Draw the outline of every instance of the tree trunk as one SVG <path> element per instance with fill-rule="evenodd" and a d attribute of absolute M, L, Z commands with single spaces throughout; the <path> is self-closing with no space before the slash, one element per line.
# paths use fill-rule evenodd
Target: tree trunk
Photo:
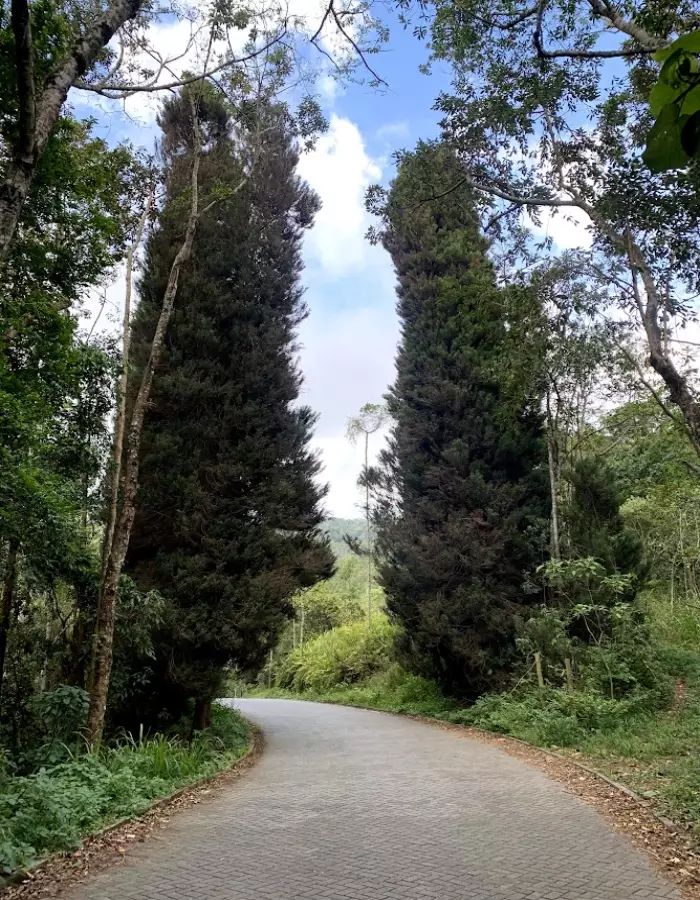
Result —
<path fill-rule="evenodd" d="M 119 507 L 119 500 L 126 419 L 126 402 L 128 387 L 130 352 L 131 301 L 133 286 L 133 274 L 134 258 L 140 244 L 154 198 L 153 191 L 150 191 L 133 243 L 128 249 L 126 259 L 125 297 L 122 339 L 122 366 L 117 385 L 117 407 L 112 448 L 112 469 L 108 499 L 108 518 L 103 540 L 100 583 L 91 652 L 90 673 L 90 693 L 94 690 L 98 636 L 98 624 L 100 617 L 108 564 L 111 555 Z"/>
<path fill-rule="evenodd" d="M 29 6 L 26 0 L 13 0 L 12 7 L 13 30 L 15 35 L 15 73 L 19 91 L 20 133 L 10 161 L 0 184 L 0 264 L 5 260 L 15 234 L 22 210 L 50 137 L 71 87 L 90 69 L 99 53 L 125 23 L 135 17 L 143 5 L 143 0 L 112 0 L 102 15 L 78 37 L 70 54 L 59 61 L 56 67 L 43 84 L 38 103 L 35 97 L 36 88 L 34 69 L 35 53 L 31 38 Z"/>
<path fill-rule="evenodd" d="M 0 624 L 0 699 L 1 699 L 4 676 L 4 671 L 7 643 L 10 627 L 12 614 L 17 571 L 17 560 L 19 545 L 19 541 L 13 540 L 10 544 L 7 558 L 2 599 L 2 606 Z"/>
<path fill-rule="evenodd" d="M 196 698 L 192 723 L 192 732 L 195 733 L 211 727 L 211 720 L 212 702 L 211 698 Z"/>
<path fill-rule="evenodd" d="M 101 584 L 103 584 L 106 571 L 106 563 L 110 554 L 117 518 L 126 415 L 126 403 L 128 388 L 128 372 L 130 360 L 130 342 L 131 302 L 133 286 L 133 276 L 134 258 L 139 248 L 154 198 L 151 190 L 141 217 L 133 243 L 128 249 L 126 258 L 125 299 L 122 332 L 122 365 L 117 386 L 117 409 L 112 450 L 112 475 L 110 484 L 108 521 L 102 548 L 102 561 Z"/>
<path fill-rule="evenodd" d="M 548 425 L 547 432 L 547 442 L 549 475 L 551 499 L 551 553 L 552 559 L 561 559 L 560 544 L 559 520 L 558 501 L 558 482 L 556 464 L 556 455 L 554 443 L 554 438 L 550 427 Z"/>
<path fill-rule="evenodd" d="M 88 740 L 93 744 L 99 743 L 103 729 L 113 657 L 113 642 L 118 585 L 129 544 L 135 513 L 135 504 L 138 482 L 140 445 L 144 422 L 155 371 L 162 353 L 165 335 L 176 297 L 180 270 L 190 257 L 199 213 L 198 194 L 198 176 L 201 150 L 196 107 L 193 114 L 194 129 L 194 150 L 191 181 L 191 202 L 185 237 L 172 265 L 148 359 L 133 409 L 128 436 L 122 503 L 106 562 L 104 578 L 100 593 L 96 626 L 96 646 L 91 681 L 91 694 L 87 730 Z"/>
<path fill-rule="evenodd" d="M 696 453 L 700 456 L 700 403 L 688 378 L 677 369 L 673 360 L 668 353 L 663 330 L 659 322 L 659 312 L 664 309 L 665 305 L 653 273 L 640 247 L 629 232 L 619 233 L 589 204 L 581 201 L 580 206 L 620 250 L 626 254 L 632 276 L 632 287 L 635 303 L 646 335 L 649 352 L 649 364 L 661 378 L 668 390 L 670 399 L 679 409 L 684 420 L 689 438 Z M 639 289 L 638 275 L 641 279 L 645 297 Z M 655 398 L 664 406 L 663 402 L 652 388 Z"/>

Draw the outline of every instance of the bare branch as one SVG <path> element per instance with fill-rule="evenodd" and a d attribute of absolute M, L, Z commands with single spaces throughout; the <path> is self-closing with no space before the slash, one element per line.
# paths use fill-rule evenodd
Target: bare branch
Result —
<path fill-rule="evenodd" d="M 320 24 L 318 28 L 314 34 L 311 39 L 311 43 L 315 44 L 321 33 L 324 27 L 333 8 L 334 0 L 330 0 L 330 1 L 325 11 Z"/>
<path fill-rule="evenodd" d="M 333 0 L 330 1 L 329 8 L 336 24 L 341 33 L 353 48 L 365 67 L 375 79 L 378 84 L 382 84 L 388 87 L 387 82 L 377 74 L 367 61 L 366 56 L 362 50 L 351 36 L 347 32 L 338 15 L 333 4 Z"/>
<path fill-rule="evenodd" d="M 507 208 L 490 217 L 488 221 L 484 227 L 484 231 L 487 232 L 493 228 L 498 222 L 509 215 L 513 211 L 519 208 L 517 204 L 510 203 Z"/>
<path fill-rule="evenodd" d="M 119 84 L 93 84 L 83 81 L 76 82 L 75 87 L 81 90 L 99 94 L 110 99 L 120 99 L 136 93 L 151 93 L 157 91 L 172 90 L 205 80 L 225 70 L 252 60 L 263 54 L 282 41 L 288 32 L 286 21 L 283 28 L 263 46 L 254 49 L 244 56 L 228 59 L 217 65 L 198 74 L 182 78 L 177 78 L 169 83 L 161 84 L 150 81 L 141 85 Z M 162 64 L 161 72 L 167 69 L 170 62 L 166 61 Z"/>
<path fill-rule="evenodd" d="M 537 9 L 537 18 L 533 41 L 538 58 L 542 60 L 562 58 L 585 59 L 601 59 L 630 58 L 652 54 L 661 47 L 666 46 L 666 41 L 654 38 L 634 23 L 626 20 L 613 8 L 601 0 L 588 0 L 597 15 L 614 25 L 618 30 L 630 36 L 637 42 L 637 46 L 631 47 L 624 46 L 610 50 L 566 48 L 551 50 L 545 49 L 543 35 L 543 20 L 546 7 L 546 0 L 542 0 Z"/>
<path fill-rule="evenodd" d="M 540 206 L 551 207 L 575 207 L 583 209 L 582 200 L 560 198 L 528 196 L 518 195 L 493 185 L 487 185 L 476 181 L 469 175 L 465 175 L 446 190 L 426 198 L 419 203 L 431 202 L 442 198 L 457 190 L 462 186 L 466 184 L 476 191 L 505 200 L 515 206 L 522 207 L 536 207 Z"/>
<path fill-rule="evenodd" d="M 107 292 L 104 288 L 100 296 L 100 307 L 92 323 L 88 334 L 85 341 L 85 345 L 89 346 L 91 338 L 105 308 L 107 301 Z"/>

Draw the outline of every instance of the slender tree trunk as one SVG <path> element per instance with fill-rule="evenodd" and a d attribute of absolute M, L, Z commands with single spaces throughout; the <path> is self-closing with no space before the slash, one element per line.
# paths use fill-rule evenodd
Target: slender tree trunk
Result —
<path fill-rule="evenodd" d="M 124 310 L 122 332 L 122 365 L 116 389 L 117 403 L 111 458 L 112 469 L 109 490 L 109 502 L 107 523 L 103 540 L 101 572 L 95 623 L 92 640 L 90 671 L 90 691 L 92 692 L 95 672 L 98 637 L 98 623 L 100 618 L 108 561 L 111 555 L 118 512 L 125 428 L 130 356 L 131 322 L 131 303 L 133 287 L 133 276 L 134 258 L 139 248 L 154 198 L 154 192 L 150 191 L 137 230 L 134 241 L 127 251 L 126 260 L 126 278 Z"/>
<path fill-rule="evenodd" d="M 641 248 L 628 229 L 619 229 L 600 212 L 598 208 L 582 197 L 575 185 L 565 183 L 563 162 L 558 156 L 557 141 L 551 119 L 545 109 L 556 165 L 559 170 L 559 188 L 569 194 L 579 208 L 587 214 L 599 229 L 621 253 L 626 255 L 631 273 L 634 299 L 647 339 L 649 364 L 660 377 L 668 390 L 670 399 L 679 409 L 684 420 L 689 438 L 697 455 L 700 456 L 700 402 L 690 380 L 678 369 L 669 353 L 664 331 L 659 319 L 665 308 L 664 299 L 654 273 Z M 665 405 L 652 386 L 644 382 L 664 409 Z M 643 294 L 639 287 L 639 278 L 643 287 Z"/>
<path fill-rule="evenodd" d="M 70 658 L 66 662 L 66 667 L 63 674 L 63 680 L 67 683 L 81 687 L 86 687 L 86 669 L 85 648 L 87 640 L 87 627 L 86 623 L 88 612 L 88 605 L 87 592 L 84 585 L 78 584 L 76 588 L 75 619 L 70 642 Z"/>
<path fill-rule="evenodd" d="M 211 720 L 212 700 L 209 698 L 196 698 L 192 723 L 192 732 L 201 731 L 211 726 Z"/>
<path fill-rule="evenodd" d="M 558 501 L 558 476 L 556 464 L 556 455 L 554 443 L 554 438 L 550 427 L 548 425 L 547 432 L 547 439 L 548 461 L 551 501 L 551 555 L 553 559 L 561 559 L 560 544 L 559 520 Z"/>
<path fill-rule="evenodd" d="M 367 550 L 367 620 L 368 628 L 371 628 L 372 600 L 371 589 L 372 591 L 372 548 L 371 533 L 370 510 L 370 491 L 368 475 L 368 455 L 369 433 L 365 432 L 365 477 L 366 483 L 365 487 L 366 497 L 366 528 Z"/>
<path fill-rule="evenodd" d="M 122 332 L 122 365 L 117 386 L 117 406 L 112 451 L 112 475 L 110 484 L 108 520 L 103 543 L 102 558 L 101 586 L 103 585 L 106 571 L 106 564 L 111 551 L 117 517 L 126 415 L 126 404 L 128 389 L 128 381 L 130 358 L 131 324 L 131 303 L 133 287 L 133 278 L 134 258 L 139 248 L 154 198 L 154 194 L 151 190 L 139 223 L 133 244 L 129 247 L 126 257 L 126 275 L 125 298 Z"/>
<path fill-rule="evenodd" d="M 17 572 L 17 560 L 19 545 L 19 541 L 13 540 L 10 544 L 7 557 L 2 599 L 2 606 L 0 624 L 0 699 L 1 699 L 4 676 L 4 670 L 8 637 L 11 623 Z"/>
<path fill-rule="evenodd" d="M 664 307 L 664 302 L 653 273 L 640 247 L 628 231 L 621 234 L 613 227 L 589 204 L 581 202 L 580 206 L 621 251 L 626 253 L 632 276 L 632 287 L 636 306 L 646 335 L 649 352 L 648 363 L 660 377 L 668 390 L 670 399 L 679 409 L 684 420 L 689 438 L 696 453 L 700 456 L 700 403 L 688 378 L 678 370 L 671 356 L 666 352 L 664 334 L 659 321 L 659 316 Z M 665 408 L 657 393 L 651 389 L 655 398 Z M 639 289 L 638 275 L 641 280 L 645 297 Z"/>
<path fill-rule="evenodd" d="M 149 356 L 135 402 L 130 422 L 124 472 L 124 480 L 122 501 L 106 563 L 96 626 L 96 647 L 87 730 L 88 740 L 94 744 L 99 743 L 103 729 L 113 657 L 113 642 L 118 585 L 129 544 L 135 513 L 135 503 L 138 484 L 140 441 L 155 371 L 162 353 L 166 331 L 173 309 L 181 268 L 190 257 L 199 214 L 198 191 L 198 177 L 201 149 L 196 108 L 193 108 L 194 146 L 191 180 L 191 202 L 185 237 L 172 264 Z"/>
<path fill-rule="evenodd" d="M 15 71 L 19 97 L 19 135 L 3 177 L 0 177 L 0 264 L 5 260 L 15 234 L 22 210 L 52 132 L 71 87 L 90 69 L 101 50 L 107 45 L 119 28 L 136 16 L 143 4 L 143 0 L 112 0 L 104 11 L 77 39 L 70 53 L 59 61 L 42 86 L 38 101 L 36 95 L 35 66 L 35 53 L 32 41 L 30 7 L 27 0 L 12 0 L 12 23 L 15 41 Z"/>

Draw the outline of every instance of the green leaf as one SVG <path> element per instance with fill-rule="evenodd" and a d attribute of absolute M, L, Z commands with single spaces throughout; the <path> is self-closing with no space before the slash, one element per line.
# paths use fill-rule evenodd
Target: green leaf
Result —
<path fill-rule="evenodd" d="M 692 52 L 693 53 L 700 53 L 700 30 L 696 30 L 680 37 L 672 44 L 670 49 L 679 49 Z"/>
<path fill-rule="evenodd" d="M 664 62 L 660 75 L 663 75 L 668 66 L 682 57 L 683 52 L 681 48 L 674 48 L 673 45 L 656 52 L 652 57 L 658 62 Z"/>
<path fill-rule="evenodd" d="M 650 93 L 649 100 L 650 108 L 653 115 L 657 118 L 663 107 L 675 100 L 678 93 L 678 89 L 663 81 L 659 80 Z"/>
<path fill-rule="evenodd" d="M 696 111 L 690 116 L 685 121 L 681 130 L 681 134 L 680 138 L 682 147 L 685 152 L 691 159 L 697 155 L 700 148 L 700 111 Z"/>
<path fill-rule="evenodd" d="M 684 98 L 681 105 L 681 114 L 691 116 L 700 109 L 700 85 L 691 90 Z"/>
<path fill-rule="evenodd" d="M 688 51 L 694 53 L 700 53 L 700 30 L 696 30 L 680 37 L 669 46 L 656 52 L 653 57 L 656 61 L 661 62 L 668 59 L 677 51 Z"/>
<path fill-rule="evenodd" d="M 660 172 L 683 167 L 688 163 L 689 159 L 683 148 L 681 141 L 681 126 L 686 117 L 679 119 L 679 111 L 676 103 L 670 103 L 663 107 L 648 135 L 646 148 L 643 155 L 644 162 L 652 172 Z"/>

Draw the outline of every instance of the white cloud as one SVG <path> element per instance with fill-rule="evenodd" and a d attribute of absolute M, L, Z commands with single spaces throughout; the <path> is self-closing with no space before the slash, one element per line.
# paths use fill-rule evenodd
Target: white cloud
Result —
<path fill-rule="evenodd" d="M 312 267 L 322 271 L 313 273 L 328 278 L 338 277 L 375 264 L 385 256 L 382 251 L 368 243 L 364 236 L 371 219 L 364 207 L 364 195 L 367 187 L 381 178 L 381 168 L 367 153 L 362 136 L 357 126 L 347 119 L 332 115 L 328 133 L 322 135 L 313 151 L 303 156 L 299 166 L 300 173 L 320 195 L 323 206 L 306 241 L 305 254 Z"/>
<path fill-rule="evenodd" d="M 362 491 L 357 485 L 357 479 L 364 464 L 364 450 L 358 445 L 353 447 L 343 435 L 317 439 L 316 445 L 321 452 L 325 464 L 321 480 L 330 483 L 330 490 L 325 502 L 326 508 L 331 515 L 346 518 L 357 518 L 363 515 L 362 507 L 363 499 Z M 372 437 L 370 447 L 370 465 L 374 462 L 378 453 L 385 444 L 386 433 L 378 433 Z"/>
<path fill-rule="evenodd" d="M 329 74 L 323 74 L 318 80 L 318 88 L 322 97 L 332 105 L 336 98 L 340 92 L 340 86 L 338 80 Z"/>
<path fill-rule="evenodd" d="M 551 237 L 560 250 L 583 249 L 589 249 L 592 243 L 591 221 L 586 213 L 576 208 L 565 207 L 541 210 L 541 220 L 539 225 L 535 225 L 527 216 L 527 222 L 537 237 Z"/>
<path fill-rule="evenodd" d="M 301 401 L 309 405 L 321 415 L 313 444 L 322 452 L 325 469 L 322 478 L 332 484 L 326 507 L 335 515 L 351 517 L 357 514 L 355 505 L 358 501 L 356 481 L 362 465 L 362 449 L 351 445 L 345 437 L 347 419 L 356 414 L 365 403 L 380 403 L 395 374 L 394 361 L 399 332 L 398 321 L 394 313 L 393 274 L 391 281 L 382 277 L 369 279 L 374 295 L 374 306 L 335 311 L 312 308 L 311 315 L 302 327 L 300 337 L 302 345 L 301 361 L 305 379 Z M 373 451 L 377 451 L 384 440 L 379 435 L 373 442 Z M 385 263 L 390 271 L 388 255 Z"/>

